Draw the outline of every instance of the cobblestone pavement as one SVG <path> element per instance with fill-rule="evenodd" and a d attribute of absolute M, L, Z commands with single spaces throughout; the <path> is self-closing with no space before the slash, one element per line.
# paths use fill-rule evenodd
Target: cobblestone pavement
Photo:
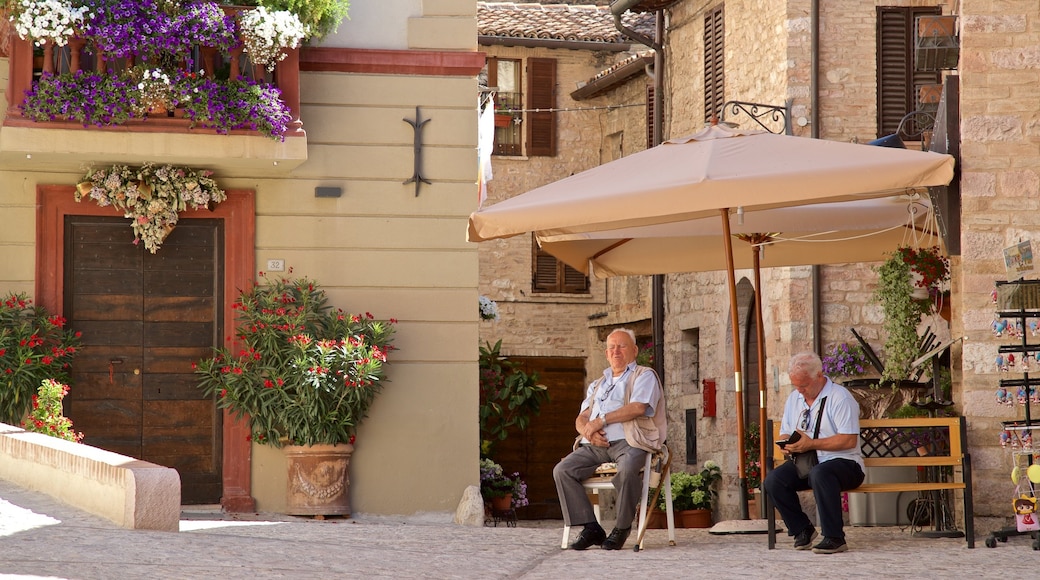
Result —
<path fill-rule="evenodd" d="M 1040 552 L 1032 550 L 1030 537 L 1013 537 L 991 550 L 983 545 L 987 530 L 978 532 L 977 548 L 969 551 L 963 538 L 918 538 L 897 527 L 847 529 L 850 552 L 828 556 L 793 550 L 785 535 L 776 550 L 767 550 L 765 534 L 711 535 L 705 530 L 677 530 L 677 546 L 668 547 L 664 530 L 649 531 L 645 551 L 559 550 L 561 523 L 557 521 L 520 522 L 518 527 L 464 527 L 451 524 L 446 516 L 414 517 L 359 516 L 353 519 L 317 520 L 265 514 L 232 517 L 213 510 L 184 511 L 180 533 L 126 530 L 40 495 L 0 481 L 0 578 L 55 578 L 78 579 L 142 578 L 154 579 L 205 578 L 513 578 L 530 579 L 647 577 L 740 578 L 951 578 L 1000 579 L 1034 577 L 1040 569 Z"/>

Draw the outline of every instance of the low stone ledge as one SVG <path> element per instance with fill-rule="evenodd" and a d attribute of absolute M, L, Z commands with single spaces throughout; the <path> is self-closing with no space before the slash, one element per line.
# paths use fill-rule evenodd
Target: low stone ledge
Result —
<path fill-rule="evenodd" d="M 85 445 L 71 442 L 0 423 L 0 477 L 27 489 L 42 492 L 79 509 L 107 519 L 125 528 L 170 531 L 178 531 L 180 515 L 180 479 L 177 470 Z"/>

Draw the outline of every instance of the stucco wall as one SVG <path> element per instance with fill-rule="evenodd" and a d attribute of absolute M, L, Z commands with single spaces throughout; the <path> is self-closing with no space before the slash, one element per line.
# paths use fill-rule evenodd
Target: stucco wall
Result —
<path fill-rule="evenodd" d="M 351 496 L 354 512 L 409 514 L 419 512 L 453 513 L 466 486 L 478 483 L 477 386 L 477 250 L 465 241 L 466 218 L 476 205 L 476 78 L 390 74 L 303 73 L 301 81 L 302 117 L 308 136 L 308 161 L 281 177 L 261 177 L 233 168 L 217 155 L 209 166 L 221 187 L 251 189 L 256 191 L 256 265 L 264 270 L 268 259 L 282 259 L 295 276 L 312 276 L 326 288 L 334 306 L 399 320 L 387 383 L 359 432 L 351 468 Z M 0 171 L 0 289 L 32 292 L 34 283 L 35 189 L 39 183 L 75 184 L 82 172 L 58 174 Z M 349 27 L 378 27 L 380 23 L 412 21 L 407 46 L 468 51 L 475 50 L 475 2 L 459 0 L 421 3 L 428 14 L 379 12 L 369 7 L 353 12 Z M 259 453 L 252 488 L 259 510 L 278 510 L 284 503 L 284 466 Z M 415 119 L 417 104 L 424 119 L 430 119 L 423 132 L 422 176 L 433 181 L 415 194 L 415 185 L 402 183 L 413 175 L 413 129 L 403 119 Z M 315 186 L 342 186 L 341 198 L 315 198 Z M 436 465 L 418 478 L 400 476 L 414 465 Z M 345 45 L 368 49 L 361 35 Z M 2 59 L 0 73 L 6 74 L 6 59 Z M 414 21 L 431 19 L 430 27 Z"/>

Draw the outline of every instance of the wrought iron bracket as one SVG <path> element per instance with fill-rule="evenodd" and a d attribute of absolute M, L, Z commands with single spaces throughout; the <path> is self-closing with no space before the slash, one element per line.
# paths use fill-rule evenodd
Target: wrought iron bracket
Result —
<path fill-rule="evenodd" d="M 416 112 L 414 121 L 406 118 L 402 120 L 411 125 L 414 131 L 413 149 L 414 153 L 414 165 L 413 176 L 402 183 L 404 184 L 415 183 L 415 197 L 419 195 L 421 183 L 432 184 L 431 181 L 423 177 L 421 172 L 422 162 L 422 129 L 432 119 L 421 120 L 420 106 L 416 106 Z"/>
<path fill-rule="evenodd" d="M 790 116 L 791 100 L 786 101 L 784 105 L 774 105 L 731 100 L 722 105 L 722 121 L 727 120 L 727 114 L 734 116 L 743 113 L 765 130 L 772 133 L 781 133 L 765 123 L 764 119 L 774 125 L 779 122 L 782 126 L 782 134 L 793 135 Z"/>

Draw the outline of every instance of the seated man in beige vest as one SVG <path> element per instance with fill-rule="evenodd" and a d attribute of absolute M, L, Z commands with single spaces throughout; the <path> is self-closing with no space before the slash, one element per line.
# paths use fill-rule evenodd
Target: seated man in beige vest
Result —
<path fill-rule="evenodd" d="M 566 525 L 584 527 L 576 541 L 570 545 L 573 550 L 584 550 L 593 544 L 608 550 L 622 549 L 630 533 L 642 489 L 640 471 L 644 465 L 647 453 L 658 450 L 664 442 L 666 426 L 663 390 L 654 370 L 636 364 L 637 349 L 634 332 L 627 329 L 616 329 L 608 335 L 606 353 L 610 366 L 599 379 L 590 384 L 575 423 L 580 438 L 576 449 L 556 465 L 553 473 Z M 596 518 L 582 482 L 592 476 L 601 463 L 616 462 L 618 471 L 612 482 L 617 493 L 617 524 L 608 537 Z"/>

